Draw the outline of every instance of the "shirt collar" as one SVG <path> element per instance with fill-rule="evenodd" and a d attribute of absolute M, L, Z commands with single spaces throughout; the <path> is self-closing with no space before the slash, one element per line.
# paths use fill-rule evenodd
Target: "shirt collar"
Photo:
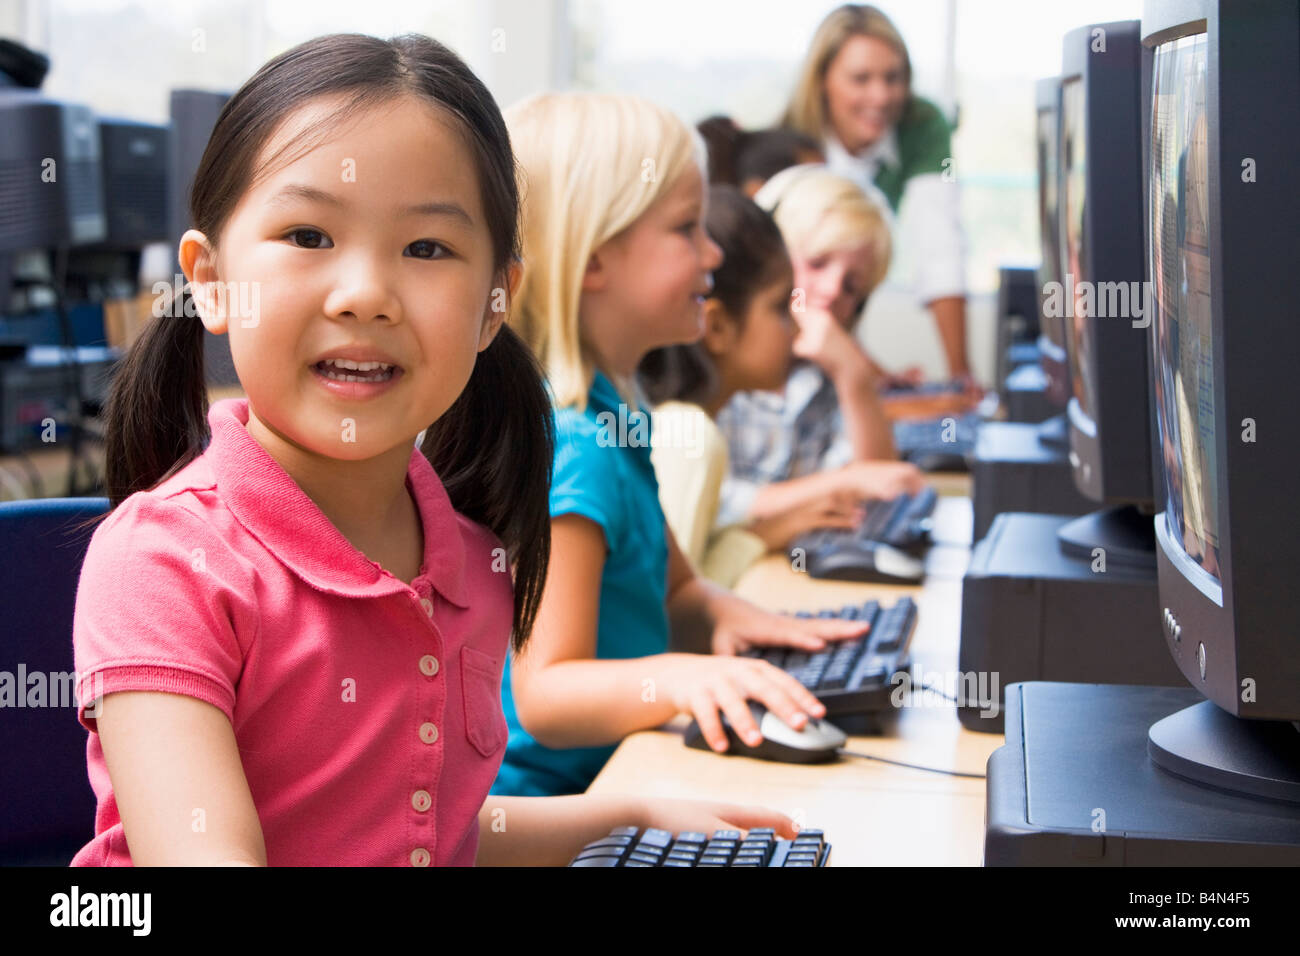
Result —
<path fill-rule="evenodd" d="M 867 165 L 874 171 L 883 165 L 896 166 L 901 165 L 901 160 L 895 126 L 890 128 L 886 135 L 865 149 L 856 154 L 850 153 L 837 138 L 834 133 L 828 132 L 825 137 L 825 141 L 828 164 L 833 166 L 847 162 Z"/>
<path fill-rule="evenodd" d="M 207 413 L 212 437 L 204 456 L 211 464 L 221 498 L 242 525 L 282 562 L 310 585 L 324 592 L 357 597 L 377 597 L 406 590 L 408 586 L 357 550 L 288 474 L 247 431 L 248 401 L 242 398 L 218 401 Z M 411 490 L 423 525 L 424 561 L 414 584 L 418 592 L 422 577 L 452 603 L 464 609 L 469 604 L 465 578 L 466 549 L 451 502 L 431 463 L 413 446 L 407 474 L 407 485 Z"/>

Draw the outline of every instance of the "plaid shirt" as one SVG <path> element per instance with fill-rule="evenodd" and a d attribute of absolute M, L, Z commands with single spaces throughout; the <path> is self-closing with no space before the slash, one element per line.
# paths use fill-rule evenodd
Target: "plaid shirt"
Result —
<path fill-rule="evenodd" d="M 853 459 L 852 447 L 846 436 L 835 387 L 816 363 L 799 362 L 789 377 L 783 393 L 749 392 L 735 394 L 715 420 L 728 441 L 730 470 L 722 486 L 718 525 L 745 522 L 758 492 L 763 485 L 842 466 Z"/>

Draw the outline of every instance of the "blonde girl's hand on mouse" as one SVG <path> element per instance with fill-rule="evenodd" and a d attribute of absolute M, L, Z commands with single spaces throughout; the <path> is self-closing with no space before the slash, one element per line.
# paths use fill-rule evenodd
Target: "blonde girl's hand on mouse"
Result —
<path fill-rule="evenodd" d="M 761 659 L 718 655 L 672 654 L 663 656 L 668 666 L 661 674 L 660 689 L 668 694 L 677 711 L 693 716 L 710 748 L 719 753 L 727 751 L 728 740 L 720 715 L 725 714 L 727 720 L 742 740 L 751 746 L 757 746 L 763 739 L 748 703 L 751 699 L 759 702 L 794 729 L 801 730 L 811 717 L 819 718 L 825 716 L 825 707 L 810 692 L 784 671 Z"/>
<path fill-rule="evenodd" d="M 673 799 L 645 800 L 642 818 L 646 826 L 665 830 L 673 833 L 698 832 L 711 835 L 718 830 L 735 829 L 746 831 L 757 828 L 769 827 L 775 830 L 778 839 L 793 839 L 797 834 L 796 826 L 791 818 L 777 811 L 764 807 L 716 802 Z"/>

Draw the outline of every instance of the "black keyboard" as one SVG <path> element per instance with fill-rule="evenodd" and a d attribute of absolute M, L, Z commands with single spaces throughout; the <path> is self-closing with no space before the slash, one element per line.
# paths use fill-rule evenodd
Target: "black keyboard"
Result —
<path fill-rule="evenodd" d="M 835 618 L 868 621 L 872 628 L 860 638 L 832 642 L 823 650 L 814 652 L 784 647 L 755 648 L 742 655 L 765 660 L 784 670 L 815 694 L 827 709 L 826 719 L 835 724 L 837 716 L 884 713 L 892 710 L 893 674 L 908 669 L 910 644 L 916 624 L 917 608 L 912 598 L 904 597 L 885 609 L 875 600 L 834 610 L 795 613 L 795 617 Z"/>
<path fill-rule="evenodd" d="M 863 524 L 854 530 L 819 529 L 800 536 L 792 543 L 794 548 L 802 549 L 805 569 L 812 577 L 864 582 L 915 583 L 923 577 L 924 567 L 918 556 L 929 544 L 930 521 L 937 501 L 937 492 L 931 487 L 915 495 L 901 495 L 893 500 L 870 503 Z"/>
<path fill-rule="evenodd" d="M 633 826 L 614 828 L 608 836 L 587 845 L 568 866 L 578 867 L 820 867 L 826 865 L 831 849 L 821 830 L 805 829 L 793 841 L 778 839 L 771 828 L 753 828 L 744 837 L 738 830 L 717 830 L 711 838 L 700 832 L 685 832 L 675 836 L 669 831 L 649 828 L 642 831 Z"/>
<path fill-rule="evenodd" d="M 973 457 L 977 427 L 981 419 L 977 413 L 917 421 L 902 421 L 894 423 L 894 439 L 900 457 L 926 471 L 967 471 Z"/>

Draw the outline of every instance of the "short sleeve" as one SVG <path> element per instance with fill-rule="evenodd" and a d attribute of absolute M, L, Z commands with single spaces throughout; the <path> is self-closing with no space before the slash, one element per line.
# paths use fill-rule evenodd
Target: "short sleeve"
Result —
<path fill-rule="evenodd" d="M 722 435 L 702 408 L 684 403 L 672 402 L 660 406 L 653 412 L 653 436 L 652 457 L 659 488 L 659 500 L 666 519 L 679 545 L 696 568 L 701 567 L 718 512 L 720 491 L 727 472 L 727 449 Z"/>
<path fill-rule="evenodd" d="M 618 550 L 626 530 L 625 507 L 621 493 L 622 485 L 616 457 L 618 449 L 611 444 L 601 442 L 601 431 L 576 409 L 559 409 L 556 414 L 556 446 L 550 498 L 550 513 L 553 518 L 568 514 L 575 514 L 589 519 L 601 527 L 610 551 Z"/>
<path fill-rule="evenodd" d="M 255 637 L 256 617 L 251 573 L 202 514 L 173 499 L 162 499 L 142 493 L 130 497 L 112 513 L 92 538 L 79 580 L 75 607 L 73 635 L 78 694 L 78 719 L 88 730 L 95 731 L 99 699 L 115 691 L 157 691 L 191 696 L 216 706 L 233 722 L 235 692 L 247 650 L 245 643 Z"/>

